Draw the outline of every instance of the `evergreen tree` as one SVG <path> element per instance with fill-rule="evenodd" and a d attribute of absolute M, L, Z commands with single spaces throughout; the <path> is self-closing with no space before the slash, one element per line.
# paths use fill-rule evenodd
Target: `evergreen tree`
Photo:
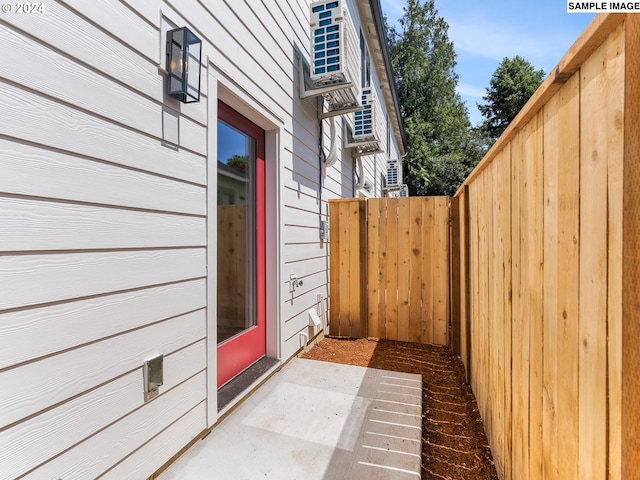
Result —
<path fill-rule="evenodd" d="M 536 70 L 530 62 L 517 55 L 512 58 L 505 57 L 493 74 L 489 86 L 486 90 L 486 94 L 482 97 L 487 103 L 483 105 L 478 104 L 478 108 L 485 119 L 481 126 L 490 143 L 496 141 L 540 85 L 545 75 L 544 70 Z"/>
<path fill-rule="evenodd" d="M 483 155 L 483 150 L 477 148 L 480 144 L 472 131 L 466 107 L 456 90 L 458 76 L 454 70 L 456 63 L 456 56 L 453 44 L 448 37 L 448 24 L 438 14 L 433 0 L 408 0 L 400 24 L 400 32 L 394 27 L 389 30 L 390 53 L 395 74 L 401 113 L 403 119 L 407 141 L 407 155 L 404 159 L 403 170 L 411 195 L 429 195 L 452 194 Z"/>

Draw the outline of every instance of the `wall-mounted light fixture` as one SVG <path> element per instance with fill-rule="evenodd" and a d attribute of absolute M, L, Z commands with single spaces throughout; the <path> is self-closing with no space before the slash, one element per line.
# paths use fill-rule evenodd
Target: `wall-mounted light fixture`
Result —
<path fill-rule="evenodd" d="M 200 80 L 202 41 L 186 27 L 182 27 L 167 32 L 167 50 L 168 94 L 185 103 L 198 102 L 200 98 Z"/>

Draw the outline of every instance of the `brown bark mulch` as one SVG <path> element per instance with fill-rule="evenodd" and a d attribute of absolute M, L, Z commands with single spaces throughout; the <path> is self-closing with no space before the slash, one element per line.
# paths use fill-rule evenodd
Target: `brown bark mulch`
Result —
<path fill-rule="evenodd" d="M 446 347 L 393 341 L 360 339 L 356 340 L 325 338 L 301 357 L 312 359 L 422 375 L 423 414 L 422 425 L 423 444 L 422 449 L 422 479 L 469 480 L 498 480 L 497 475 L 475 398 L 465 378 L 464 367 L 460 359 Z"/>

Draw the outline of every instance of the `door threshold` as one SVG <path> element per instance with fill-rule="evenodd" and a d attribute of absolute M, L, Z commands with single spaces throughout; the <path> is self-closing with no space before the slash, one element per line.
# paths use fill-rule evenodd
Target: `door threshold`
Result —
<path fill-rule="evenodd" d="M 281 362 L 277 359 L 265 356 L 252 365 L 220 388 L 217 393 L 218 414 L 229 405 L 238 397 L 240 396 L 257 381 L 270 370 Z"/>

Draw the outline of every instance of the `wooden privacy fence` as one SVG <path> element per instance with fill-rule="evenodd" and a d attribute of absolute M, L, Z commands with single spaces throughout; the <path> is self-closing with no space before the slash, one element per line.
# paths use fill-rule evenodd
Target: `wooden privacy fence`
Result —
<path fill-rule="evenodd" d="M 449 216 L 448 197 L 413 197 L 409 198 L 342 199 L 329 201 L 330 227 L 330 335 L 356 338 L 371 337 L 414 342 L 447 345 L 449 340 Z"/>
<path fill-rule="evenodd" d="M 640 188 L 640 15 L 601 15 L 599 14 L 452 199 L 454 288 L 456 337 L 453 342 L 463 359 L 482 415 L 499 476 L 502 480 L 573 479 L 640 479 Z"/>

